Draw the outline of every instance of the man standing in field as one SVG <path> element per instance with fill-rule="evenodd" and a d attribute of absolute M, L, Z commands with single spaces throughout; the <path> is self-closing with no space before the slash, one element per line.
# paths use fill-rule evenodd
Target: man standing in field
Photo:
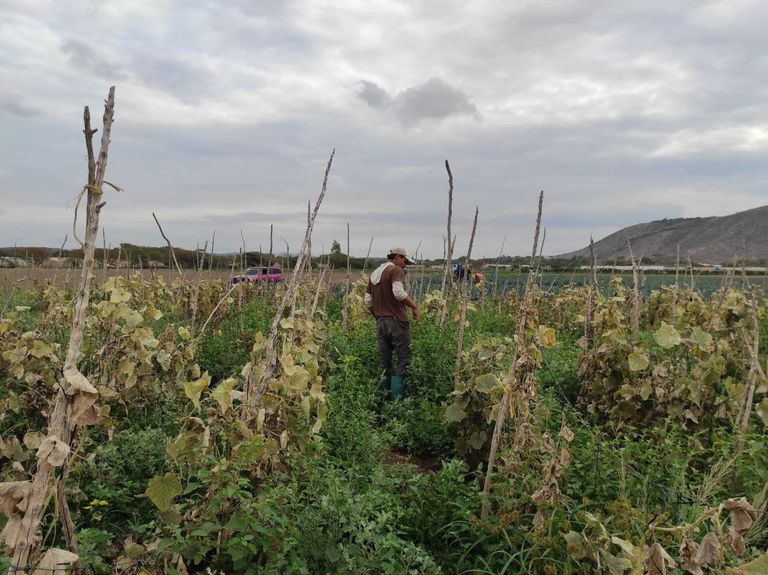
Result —
<path fill-rule="evenodd" d="M 369 311 L 376 319 L 379 350 L 379 367 L 384 377 L 380 387 L 393 398 L 402 398 L 405 392 L 405 383 L 411 356 L 411 339 L 406 307 L 411 309 L 414 321 L 418 321 L 420 316 L 418 308 L 405 291 L 403 284 L 405 265 L 415 263 L 408 255 L 404 248 L 396 247 L 390 250 L 387 261 L 372 272 L 364 298 L 365 304 Z M 397 364 L 394 375 L 392 371 L 392 362 L 393 350 L 397 356 Z"/>

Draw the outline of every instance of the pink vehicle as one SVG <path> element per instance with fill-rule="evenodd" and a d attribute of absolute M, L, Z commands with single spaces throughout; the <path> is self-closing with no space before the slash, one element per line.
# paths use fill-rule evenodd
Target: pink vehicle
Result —
<path fill-rule="evenodd" d="M 268 266 L 254 267 L 250 267 L 245 270 L 245 274 L 232 277 L 232 283 L 236 283 L 244 281 L 257 282 L 263 282 L 270 283 L 283 281 L 283 274 L 282 267 L 276 263 Z"/>

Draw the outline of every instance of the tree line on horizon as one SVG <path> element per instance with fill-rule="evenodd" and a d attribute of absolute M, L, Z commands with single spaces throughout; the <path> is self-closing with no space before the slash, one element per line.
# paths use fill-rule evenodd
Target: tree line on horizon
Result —
<path fill-rule="evenodd" d="M 237 272 L 245 267 L 278 264 L 286 268 L 293 268 L 297 259 L 296 255 L 283 253 L 273 254 L 257 251 L 212 254 L 200 249 L 189 249 L 174 247 L 173 251 L 180 267 L 184 269 L 207 269 L 226 270 L 234 268 Z M 166 246 L 141 246 L 123 242 L 118 247 L 94 249 L 96 261 L 103 265 L 105 254 L 108 267 L 137 268 L 162 267 L 173 267 L 170 249 Z M 71 249 L 30 246 L 0 247 L 0 258 L 19 258 L 31 265 L 39 266 L 51 258 L 69 258 L 73 266 L 80 265 L 84 254 L 81 248 Z M 529 256 L 504 256 L 488 258 L 472 258 L 469 268 L 479 269 L 488 264 L 504 265 L 516 270 L 529 264 Z M 571 257 L 541 256 L 550 271 L 572 270 L 590 263 L 587 257 Z M 347 256 L 340 248 L 337 242 L 333 242 L 331 252 L 311 257 L 313 263 L 327 265 L 336 269 L 347 269 Z M 384 261 L 383 257 L 359 257 L 353 256 L 348 259 L 352 270 L 372 269 Z M 656 265 L 675 266 L 675 261 L 668 258 L 652 258 L 644 257 L 640 263 L 644 265 Z M 597 262 L 601 266 L 611 265 L 622 266 L 631 265 L 630 258 L 617 258 L 610 262 Z M 737 262 L 741 266 L 765 266 L 767 259 L 750 259 Z M 444 258 L 422 259 L 421 264 L 427 267 L 444 265 Z M 452 259 L 456 263 L 466 265 L 465 256 Z M 681 268 L 688 266 L 681 261 Z"/>

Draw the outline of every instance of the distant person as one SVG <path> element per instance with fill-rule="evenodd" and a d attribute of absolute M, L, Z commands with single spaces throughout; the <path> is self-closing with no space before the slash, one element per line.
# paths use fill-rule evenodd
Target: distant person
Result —
<path fill-rule="evenodd" d="M 407 308 L 411 308 L 414 322 L 420 319 L 419 309 L 406 292 L 403 285 L 405 265 L 416 263 L 408 255 L 404 248 L 394 247 L 388 253 L 386 262 L 373 271 L 367 286 L 364 301 L 368 310 L 376 319 L 376 330 L 379 348 L 379 368 L 383 376 L 380 387 L 390 398 L 403 398 L 405 391 L 405 384 L 411 357 L 411 344 L 410 327 L 407 314 Z M 394 375 L 392 370 L 393 351 L 397 357 L 397 364 Z"/>
<path fill-rule="evenodd" d="M 462 264 L 454 263 L 453 268 L 455 279 L 459 282 L 463 280 L 465 276 L 468 272 L 468 268 Z"/>

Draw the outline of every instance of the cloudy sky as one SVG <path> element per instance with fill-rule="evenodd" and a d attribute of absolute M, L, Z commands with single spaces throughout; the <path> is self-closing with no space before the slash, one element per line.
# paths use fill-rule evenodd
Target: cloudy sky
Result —
<path fill-rule="evenodd" d="M 529 252 L 538 191 L 544 190 L 545 255 L 575 250 L 626 225 L 667 217 L 723 215 L 768 203 L 768 2 L 761 0 L 692 1 L 684 0 L 439 0 L 215 0 L 188 2 L 165 0 L 0 0 L 0 245 L 59 245 L 71 230 L 75 197 L 87 177 L 81 120 L 85 104 L 99 123 L 109 85 L 116 85 L 116 110 L 107 179 L 124 188 L 123 193 L 107 192 L 102 218 L 108 243 L 163 244 L 151 215 L 155 211 L 173 243 L 191 249 L 216 233 L 216 251 L 236 251 L 244 235 L 248 249 L 268 248 L 270 223 L 275 227 L 275 250 L 300 246 L 308 202 L 316 199 L 331 149 L 337 151 L 312 243 L 315 251 L 337 239 L 344 245 L 349 222 L 353 254 L 365 254 L 372 236 L 375 255 L 398 243 L 429 257 L 443 256 L 448 185 L 443 162 L 449 159 L 454 176 L 454 227 L 457 253 L 466 253 L 475 205 L 480 211 L 474 255 L 489 256 Z"/>

